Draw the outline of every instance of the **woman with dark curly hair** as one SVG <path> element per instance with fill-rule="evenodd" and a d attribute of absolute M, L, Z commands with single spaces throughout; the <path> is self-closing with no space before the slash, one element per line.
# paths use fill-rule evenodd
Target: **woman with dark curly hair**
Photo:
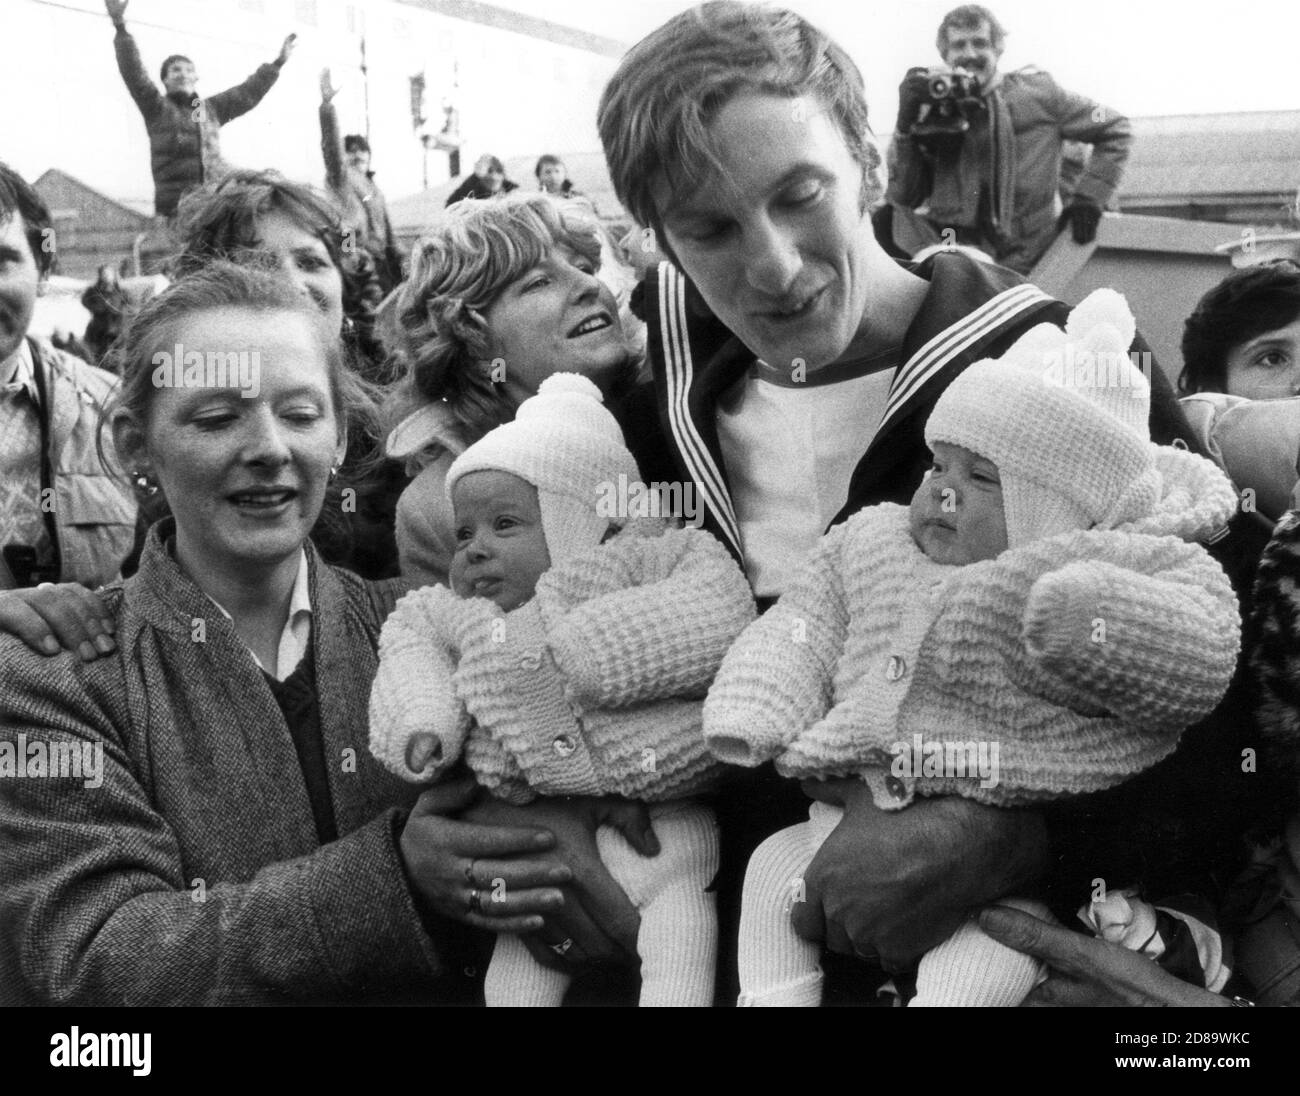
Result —
<path fill-rule="evenodd" d="M 575 372 L 591 377 L 611 403 L 630 390 L 639 359 L 626 336 L 615 295 L 600 277 L 600 227 L 587 214 L 541 194 L 507 196 L 494 202 L 466 202 L 450 208 L 413 250 L 409 278 L 382 304 L 380 334 L 404 376 L 391 408 L 398 423 L 388 438 L 388 455 L 405 461 L 415 478 L 397 504 L 397 541 L 403 577 L 445 584 L 455 543 L 451 509 L 443 488 L 446 472 L 454 458 L 494 427 L 513 419 L 517 406 L 554 372 Z"/>

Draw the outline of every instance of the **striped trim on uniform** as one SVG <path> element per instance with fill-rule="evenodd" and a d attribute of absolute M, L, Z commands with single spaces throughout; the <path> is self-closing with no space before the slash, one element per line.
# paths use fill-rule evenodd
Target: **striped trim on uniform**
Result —
<path fill-rule="evenodd" d="M 661 344 L 663 351 L 669 425 L 688 472 L 719 527 L 737 553 L 743 552 L 735 511 L 722 474 L 690 413 L 689 398 L 694 372 L 687 325 L 685 277 L 671 263 L 660 263 L 658 275 Z M 1003 291 L 928 341 L 896 373 L 876 436 L 880 436 L 922 387 L 957 356 L 1025 311 L 1055 301 L 1033 285 L 1023 284 Z"/>
<path fill-rule="evenodd" d="M 1053 302 L 1053 298 L 1031 284 L 1021 284 L 998 294 L 960 320 L 940 332 L 925 344 L 898 370 L 892 383 L 884 412 L 876 433 L 881 435 L 903 409 L 905 404 L 930 380 L 956 357 L 980 339 L 996 331 L 1011 319 L 1030 308 Z"/>
<path fill-rule="evenodd" d="M 685 279 L 671 263 L 660 263 L 658 272 L 660 324 L 667 389 L 667 406 L 670 428 L 688 471 L 709 510 L 737 553 L 743 552 L 737 520 L 725 481 L 705 441 L 691 417 L 688 401 L 694 373 L 687 324 Z"/>

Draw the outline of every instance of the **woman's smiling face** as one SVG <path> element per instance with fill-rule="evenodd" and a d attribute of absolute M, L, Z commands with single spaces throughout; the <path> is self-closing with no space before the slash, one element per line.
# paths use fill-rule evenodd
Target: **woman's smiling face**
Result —
<path fill-rule="evenodd" d="M 171 374 L 155 368 L 155 387 L 143 436 L 143 452 L 138 445 L 131 464 L 153 473 L 176 520 L 178 560 L 194 575 L 214 566 L 224 571 L 279 562 L 299 550 L 319 515 L 332 466 L 342 461 L 345 443 L 331 395 L 330 366 L 311 318 L 298 312 L 265 312 L 223 307 L 189 316 L 169 332 L 173 343 L 157 349 L 174 359 L 176 354 L 241 355 L 241 369 L 223 378 L 211 370 L 186 379 L 179 361 Z"/>
<path fill-rule="evenodd" d="M 595 263 L 563 244 L 556 244 L 536 266 L 505 288 L 484 314 L 494 363 L 502 370 L 505 389 L 516 403 L 535 394 L 542 381 L 557 372 L 575 372 L 588 377 L 603 389 L 621 372 L 629 356 L 613 291 L 597 277 Z"/>
<path fill-rule="evenodd" d="M 343 321 L 343 286 L 342 275 L 322 240 L 283 211 L 275 210 L 258 216 L 256 250 L 270 259 L 276 269 L 314 302 L 329 321 L 331 331 L 340 332 Z"/>

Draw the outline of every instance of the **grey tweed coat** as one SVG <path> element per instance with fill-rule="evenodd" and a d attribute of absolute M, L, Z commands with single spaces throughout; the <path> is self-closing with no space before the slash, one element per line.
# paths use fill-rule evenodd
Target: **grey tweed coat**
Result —
<path fill-rule="evenodd" d="M 117 621 L 118 653 L 88 665 L 67 654 L 45 659 L 9 637 L 0 638 L 0 745 L 71 742 L 102 749 L 102 786 L 89 788 L 86 778 L 0 777 L 0 1003 L 164 1004 L 271 1003 L 401 999 L 439 1001 L 448 959 L 415 906 L 396 847 L 401 825 L 417 790 L 386 773 L 367 750 L 367 707 L 382 619 L 406 587 L 399 582 L 369 583 L 323 564 L 308 545 L 313 645 L 326 762 L 339 840 L 319 846 L 302 773 L 286 723 L 263 677 L 228 621 L 176 565 L 155 525 L 136 576 L 106 592 Z"/>

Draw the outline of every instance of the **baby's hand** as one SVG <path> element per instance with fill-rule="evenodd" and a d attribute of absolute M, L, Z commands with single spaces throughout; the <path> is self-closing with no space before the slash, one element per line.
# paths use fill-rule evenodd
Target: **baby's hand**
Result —
<path fill-rule="evenodd" d="M 1098 615 L 1096 594 L 1097 582 L 1088 572 L 1089 564 L 1080 562 L 1071 564 L 1042 576 L 1033 585 L 1026 603 L 1021 638 L 1029 654 L 1036 658 L 1053 660 L 1065 657 L 1082 645 L 1093 641 L 1094 625 Z"/>
<path fill-rule="evenodd" d="M 429 731 L 413 735 L 407 743 L 405 758 L 407 766 L 412 772 L 419 773 L 424 771 L 426 765 L 441 761 L 442 745 L 438 737 Z"/>

